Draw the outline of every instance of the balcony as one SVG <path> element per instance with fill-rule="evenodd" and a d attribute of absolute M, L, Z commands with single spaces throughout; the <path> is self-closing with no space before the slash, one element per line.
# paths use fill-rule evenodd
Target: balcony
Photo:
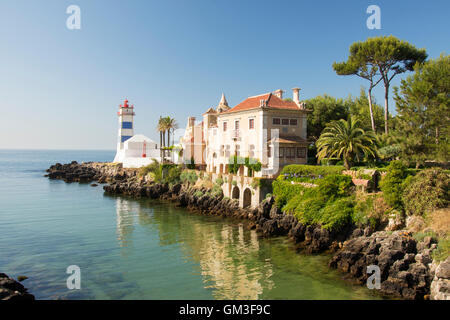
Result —
<path fill-rule="evenodd" d="M 236 130 L 232 130 L 231 133 L 231 138 L 235 140 L 240 140 L 240 130 L 238 129 L 234 129 Z"/>

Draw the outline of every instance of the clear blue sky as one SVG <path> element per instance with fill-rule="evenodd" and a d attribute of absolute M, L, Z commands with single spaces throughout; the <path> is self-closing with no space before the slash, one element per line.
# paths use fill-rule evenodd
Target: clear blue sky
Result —
<path fill-rule="evenodd" d="M 337 76 L 330 65 L 335 61 L 345 60 L 351 43 L 373 36 L 391 34 L 426 49 L 431 59 L 443 52 L 449 53 L 450 35 L 450 1 L 414 1 L 410 0 L 384 1 L 259 1 L 245 0 L 233 1 L 193 0 L 187 1 L 35 0 L 1 0 L 0 5 L 0 31 L 2 43 L 0 53 L 0 100 L 2 124 L 0 128 L 0 148 L 99 149 L 115 149 L 117 136 L 117 108 L 126 96 L 136 108 L 135 133 L 141 133 L 159 141 L 155 126 L 159 115 L 175 117 L 183 127 L 189 114 L 199 116 L 209 107 L 218 103 L 222 90 L 232 107 L 247 97 L 281 88 L 291 97 L 291 87 L 302 87 L 301 98 L 305 99 L 326 93 L 338 97 L 357 95 L 365 81 L 358 78 Z M 66 25 L 66 9 L 71 3 L 81 7 L 81 30 L 67 30 Z M 371 3 L 381 7 L 381 30 L 369 30 L 366 26 L 366 9 Z M 381 85 L 375 92 L 376 99 L 382 103 L 383 91 Z M 396 110 L 391 100 L 390 111 Z"/>

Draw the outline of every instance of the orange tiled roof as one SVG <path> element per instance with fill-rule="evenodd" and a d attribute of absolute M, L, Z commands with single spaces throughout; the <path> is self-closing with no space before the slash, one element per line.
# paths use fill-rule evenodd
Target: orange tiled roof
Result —
<path fill-rule="evenodd" d="M 295 102 L 288 100 L 288 101 L 280 99 L 275 95 L 271 93 L 267 93 L 261 95 L 250 97 L 246 99 L 231 109 L 222 113 L 228 113 L 246 110 L 253 109 L 261 107 L 261 100 L 267 101 L 265 107 L 270 108 L 279 109 L 300 110 L 300 109 Z"/>

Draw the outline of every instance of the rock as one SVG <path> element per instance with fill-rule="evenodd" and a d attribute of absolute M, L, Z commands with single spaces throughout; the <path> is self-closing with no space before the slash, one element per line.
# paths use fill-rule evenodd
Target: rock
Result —
<path fill-rule="evenodd" d="M 272 201 L 269 199 L 265 199 L 260 205 L 258 209 L 258 215 L 259 217 L 270 218 L 270 215 L 272 207 L 273 201 Z"/>
<path fill-rule="evenodd" d="M 433 279 L 431 283 L 430 290 L 430 299 L 435 300 L 450 300 L 450 256 L 445 261 L 441 262 L 436 268 Z"/>
<path fill-rule="evenodd" d="M 420 254 L 420 253 L 415 256 L 415 261 L 423 264 L 426 265 L 432 262 L 432 260 L 430 256 L 428 255 Z"/>
<path fill-rule="evenodd" d="M 431 283 L 430 294 L 430 299 L 433 300 L 450 300 L 450 280 L 446 279 L 436 279 Z"/>
<path fill-rule="evenodd" d="M 447 259 L 439 264 L 440 265 L 436 268 L 435 275 L 436 277 L 446 279 L 450 279 L 450 257 L 447 257 Z"/>
<path fill-rule="evenodd" d="M 284 215 L 282 211 L 275 205 L 273 205 L 270 210 L 269 214 L 269 218 L 273 219 L 277 219 L 280 215 Z"/>
<path fill-rule="evenodd" d="M 415 215 L 411 216 L 406 217 L 406 229 L 412 232 L 417 232 L 421 230 L 425 227 L 425 222 L 422 217 Z"/>
<path fill-rule="evenodd" d="M 369 236 L 373 233 L 373 231 L 371 227 L 366 227 L 364 230 L 364 236 L 368 237 Z"/>
<path fill-rule="evenodd" d="M 3 273 L 0 273 L 0 300 L 21 301 L 29 301 L 35 299 L 33 295 L 27 292 L 27 289 L 21 284 Z"/>
<path fill-rule="evenodd" d="M 417 253 L 417 244 L 415 240 L 406 233 L 398 231 L 393 232 L 379 231 L 368 236 L 364 236 L 352 238 L 344 243 L 343 247 L 333 256 L 329 263 L 330 267 L 336 268 L 344 272 L 348 272 L 361 283 L 366 282 L 368 276 L 365 271 L 365 268 L 370 265 L 375 265 L 380 268 L 381 276 L 381 293 L 400 297 L 403 299 L 422 299 L 429 294 L 429 290 L 432 276 L 427 265 L 431 260 L 427 251 Z"/>
<path fill-rule="evenodd" d="M 21 275 L 17 277 L 17 279 L 20 283 L 21 282 L 25 280 L 29 278 L 28 277 L 23 275 Z"/>
<path fill-rule="evenodd" d="M 387 227 L 386 228 L 387 231 L 394 231 L 402 229 L 404 227 L 405 223 L 404 219 L 403 219 L 401 214 L 395 214 L 394 216 L 389 218 Z"/>
<path fill-rule="evenodd" d="M 364 230 L 360 229 L 361 228 L 356 228 L 353 232 L 351 236 L 351 238 L 354 238 L 359 237 L 364 235 Z"/>
<path fill-rule="evenodd" d="M 94 183 L 89 186 L 93 187 L 97 187 L 99 185 L 95 183 Z"/>

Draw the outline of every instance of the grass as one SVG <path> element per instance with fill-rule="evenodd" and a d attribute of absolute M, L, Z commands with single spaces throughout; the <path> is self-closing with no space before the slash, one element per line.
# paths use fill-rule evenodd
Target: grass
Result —
<path fill-rule="evenodd" d="M 414 234 L 413 233 L 413 237 L 418 243 L 424 240 L 424 238 L 429 236 L 430 237 L 436 241 L 437 240 L 437 236 L 435 232 L 431 231 L 426 231 L 424 232 L 418 232 Z"/>
<path fill-rule="evenodd" d="M 444 209 L 439 209 L 434 211 L 430 213 L 426 216 L 426 220 L 428 221 L 428 226 L 436 233 L 441 236 L 445 236 L 450 234 L 450 208 L 442 208 Z"/>
<path fill-rule="evenodd" d="M 441 238 L 438 242 L 438 244 L 436 250 L 434 250 L 432 254 L 433 260 L 438 261 L 445 261 L 450 254 L 450 241 L 449 237 L 444 237 L 446 238 Z"/>

